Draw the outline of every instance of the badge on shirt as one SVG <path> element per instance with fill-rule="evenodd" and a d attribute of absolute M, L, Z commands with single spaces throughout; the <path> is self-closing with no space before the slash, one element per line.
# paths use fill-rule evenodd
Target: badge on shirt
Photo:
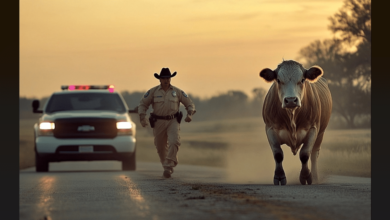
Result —
<path fill-rule="evenodd" d="M 182 93 L 187 99 L 188 95 L 183 91 L 182 92 Z"/>
<path fill-rule="evenodd" d="M 176 95 L 176 91 L 173 91 L 172 94 L 173 97 L 176 97 L 177 93 Z"/>
<path fill-rule="evenodd" d="M 149 90 L 144 94 L 144 98 L 148 97 L 148 96 L 150 92 L 150 90 Z"/>

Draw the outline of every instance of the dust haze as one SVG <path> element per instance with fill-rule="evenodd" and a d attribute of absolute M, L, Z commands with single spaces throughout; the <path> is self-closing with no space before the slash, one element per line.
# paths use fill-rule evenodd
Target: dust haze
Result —
<path fill-rule="evenodd" d="M 184 163 L 187 163 L 188 157 L 192 158 L 191 164 L 202 165 L 209 165 L 205 160 L 195 159 L 210 156 L 214 162 L 213 166 L 218 166 L 226 169 L 226 181 L 234 183 L 272 184 L 273 180 L 275 165 L 272 152 L 265 133 L 265 125 L 261 117 L 253 117 L 255 118 L 223 120 L 203 122 L 196 122 L 182 125 L 182 130 L 181 134 L 183 142 L 179 152 L 179 160 Z M 318 163 L 319 181 L 322 182 L 326 179 L 328 175 L 339 175 L 369 177 L 371 176 L 371 129 L 327 129 L 322 143 Z M 300 184 L 299 179 L 300 170 L 302 166 L 299 157 L 299 151 L 295 157 L 287 145 L 282 145 L 282 149 L 284 154 L 283 166 L 286 174 L 288 184 Z M 197 142 L 198 141 L 208 142 L 207 146 L 198 147 L 187 144 Z M 219 165 L 216 165 L 215 161 L 220 161 Z M 309 169 L 311 166 L 309 159 Z M 192 152 L 187 155 L 190 150 Z"/>
<path fill-rule="evenodd" d="M 202 121 L 196 121 L 196 117 L 191 123 L 181 123 L 181 146 L 178 154 L 179 160 L 179 165 L 184 164 L 218 167 L 226 169 L 226 182 L 231 183 L 262 184 L 273 184 L 273 180 L 275 165 L 272 152 L 265 133 L 265 126 L 261 116 L 241 119 L 225 119 Z M 332 120 L 328 130 L 326 130 L 318 161 L 318 167 L 320 183 L 329 175 L 343 175 L 350 176 L 371 177 L 371 129 L 332 129 Z M 31 131 L 35 120 L 20 120 L 20 169 L 34 166 L 33 136 Z M 143 128 L 138 124 L 137 129 L 137 161 L 159 162 L 158 155 L 153 143 L 153 134 L 151 128 Z M 283 166 L 287 177 L 287 184 L 299 184 L 299 176 L 301 165 L 299 158 L 299 152 L 294 156 L 288 146 L 282 145 L 284 156 Z M 133 117 L 134 122 L 139 123 L 138 117 Z"/>

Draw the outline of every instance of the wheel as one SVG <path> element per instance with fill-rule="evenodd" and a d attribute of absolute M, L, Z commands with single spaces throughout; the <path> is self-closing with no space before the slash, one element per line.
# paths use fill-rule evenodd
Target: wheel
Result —
<path fill-rule="evenodd" d="M 39 156 L 37 153 L 37 149 L 35 144 L 36 142 L 36 138 L 35 140 L 36 135 L 34 131 L 34 142 L 35 158 L 35 162 L 36 172 L 48 172 L 49 168 L 49 162 L 40 157 Z"/>
<path fill-rule="evenodd" d="M 136 169 L 136 150 L 134 150 L 134 153 L 130 156 L 124 160 L 122 160 L 122 170 L 133 171 L 137 170 Z"/>
<path fill-rule="evenodd" d="M 36 153 L 35 156 L 35 162 L 36 172 L 48 172 L 49 168 L 49 162 L 46 160 L 42 158 Z"/>

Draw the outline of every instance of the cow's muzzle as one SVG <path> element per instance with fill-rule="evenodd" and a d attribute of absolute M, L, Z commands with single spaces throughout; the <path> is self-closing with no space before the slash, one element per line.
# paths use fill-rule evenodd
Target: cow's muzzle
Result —
<path fill-rule="evenodd" d="M 286 108 L 293 108 L 300 107 L 298 100 L 298 98 L 296 97 L 288 97 L 284 98 L 285 109 Z"/>

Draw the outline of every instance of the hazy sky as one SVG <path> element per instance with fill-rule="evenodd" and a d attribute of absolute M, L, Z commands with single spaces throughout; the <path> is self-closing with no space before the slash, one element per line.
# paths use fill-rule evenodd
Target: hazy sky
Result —
<path fill-rule="evenodd" d="M 78 84 L 113 84 L 118 91 L 144 91 L 160 83 L 152 74 L 159 73 L 162 67 L 168 67 L 172 72 L 177 71 L 177 75 L 173 78 L 171 83 L 187 92 L 199 97 L 210 97 L 229 90 L 241 90 L 250 95 L 252 89 L 258 87 L 269 88 L 270 84 L 266 84 L 259 77 L 260 70 L 266 67 L 273 69 L 284 59 L 296 59 L 299 50 L 315 40 L 331 38 L 332 34 L 327 28 L 330 23 L 328 17 L 334 15 L 343 4 L 342 0 L 182 0 L 37 0 L 20 0 L 20 96 L 37 97 L 49 96 L 53 91 L 59 91 L 61 85 Z"/>

